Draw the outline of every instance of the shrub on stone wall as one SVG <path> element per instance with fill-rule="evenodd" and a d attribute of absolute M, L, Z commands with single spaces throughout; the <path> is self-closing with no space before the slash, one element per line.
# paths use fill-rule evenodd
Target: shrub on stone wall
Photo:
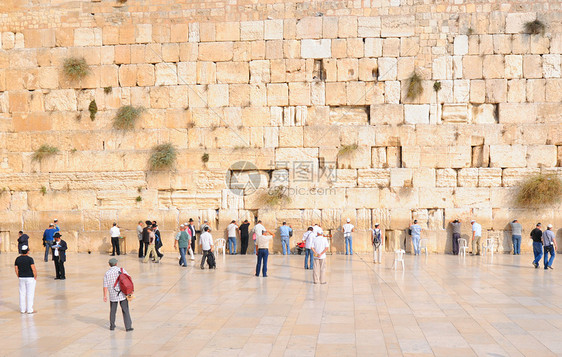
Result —
<path fill-rule="evenodd" d="M 149 166 L 151 170 L 162 170 L 171 169 L 174 167 L 177 157 L 177 151 L 175 147 L 170 143 L 166 143 L 158 145 L 152 149 L 152 153 L 149 162 Z"/>
<path fill-rule="evenodd" d="M 95 100 L 92 100 L 89 105 L 88 109 L 90 113 L 90 118 L 93 122 L 95 119 L 95 117 L 97 113 L 98 109 L 97 104 Z"/>
<path fill-rule="evenodd" d="M 422 95 L 424 90 L 423 88 L 422 79 L 420 75 L 415 71 L 409 76 L 408 80 L 408 84 L 406 98 L 412 100 L 413 100 L 417 98 L 421 95 Z"/>
<path fill-rule="evenodd" d="M 124 130 L 130 130 L 134 129 L 135 124 L 141 114 L 145 109 L 141 107 L 135 107 L 130 105 L 126 105 L 118 109 L 118 110 L 114 119 L 113 126 L 115 129 Z"/>
<path fill-rule="evenodd" d="M 541 21 L 537 19 L 536 20 L 528 22 L 524 24 L 524 32 L 527 34 L 535 35 L 544 34 L 546 29 L 546 25 Z"/>
<path fill-rule="evenodd" d="M 353 143 L 355 144 L 343 145 L 341 146 L 338 151 L 338 157 L 342 157 L 342 158 L 351 156 L 360 149 L 357 143 Z"/>
<path fill-rule="evenodd" d="M 548 174 L 546 175 L 540 174 L 538 175 L 532 176 L 522 181 L 519 185 L 516 200 L 518 205 L 525 207 L 545 207 L 545 205 L 553 204 L 559 202 L 562 195 L 562 180 L 557 176 L 553 174 Z"/>
<path fill-rule="evenodd" d="M 40 161 L 47 157 L 55 155 L 59 152 L 58 148 L 47 144 L 43 144 L 36 150 L 32 156 L 32 160 L 35 161 Z"/>
<path fill-rule="evenodd" d="M 69 57 L 64 60 L 63 67 L 64 74 L 69 80 L 73 81 L 80 80 L 87 76 L 90 73 L 90 69 L 84 57 Z"/>
<path fill-rule="evenodd" d="M 283 186 L 279 186 L 270 189 L 263 193 L 260 200 L 264 206 L 275 207 L 290 203 L 292 199 L 289 197 L 287 188 Z"/>

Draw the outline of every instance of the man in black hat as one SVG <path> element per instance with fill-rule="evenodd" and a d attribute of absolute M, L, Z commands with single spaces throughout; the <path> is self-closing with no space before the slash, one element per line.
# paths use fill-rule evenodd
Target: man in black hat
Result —
<path fill-rule="evenodd" d="M 28 235 L 23 233 L 23 231 L 19 231 L 19 236 L 17 240 L 18 244 L 18 250 L 19 254 L 23 254 L 22 251 L 22 246 L 29 246 L 28 242 L 29 238 L 29 236 Z"/>
<path fill-rule="evenodd" d="M 65 280 L 65 273 L 64 262 L 66 261 L 66 257 L 67 243 L 61 239 L 61 234 L 57 232 L 54 235 L 54 242 L 52 248 L 52 258 L 54 262 L 55 266 L 56 274 L 55 280 Z"/>
<path fill-rule="evenodd" d="M 149 228 L 151 227 L 152 223 L 152 222 L 148 220 L 146 221 L 145 222 L 146 226 L 144 228 L 142 232 L 142 243 L 139 249 L 139 258 L 144 258 L 146 255 L 148 249 L 149 237 Z M 144 246 L 144 252 L 143 249 L 143 244 Z"/>

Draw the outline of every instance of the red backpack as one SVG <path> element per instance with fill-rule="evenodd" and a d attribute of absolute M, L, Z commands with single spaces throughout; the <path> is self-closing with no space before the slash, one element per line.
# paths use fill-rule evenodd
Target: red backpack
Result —
<path fill-rule="evenodd" d="M 118 277 L 115 282 L 114 287 L 114 289 L 119 282 L 120 292 L 127 296 L 132 295 L 134 291 L 134 283 L 133 285 L 132 279 L 129 275 L 123 272 L 123 268 L 121 268 Z"/>

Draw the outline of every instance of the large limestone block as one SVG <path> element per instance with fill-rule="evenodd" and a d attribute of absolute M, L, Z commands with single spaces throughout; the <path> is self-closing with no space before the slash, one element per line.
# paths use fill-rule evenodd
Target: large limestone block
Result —
<path fill-rule="evenodd" d="M 97 204 L 97 199 L 94 191 L 51 191 L 44 194 L 37 191 L 28 192 L 28 206 L 31 210 L 42 211 L 47 211 L 53 209 L 54 207 L 59 210 L 72 210 L 93 209 Z"/>
<path fill-rule="evenodd" d="M 49 187 L 54 190 L 62 190 L 66 189 L 73 190 L 92 190 L 93 188 L 101 190 L 120 190 L 133 189 L 135 190 L 139 187 L 143 187 L 147 184 L 144 172 L 140 171 L 132 171 L 130 172 L 86 172 L 64 173 L 52 173 L 49 177 Z"/>
<path fill-rule="evenodd" d="M 102 46 L 102 30 L 98 28 L 76 28 L 74 31 L 74 47 L 97 46 Z"/>
<path fill-rule="evenodd" d="M 489 103 L 501 103 L 507 101 L 507 80 L 503 79 L 486 79 L 486 101 Z"/>
<path fill-rule="evenodd" d="M 506 23 L 505 32 L 508 33 L 516 34 L 524 32 L 524 27 L 525 23 L 536 20 L 536 13 L 532 12 L 525 12 L 523 13 L 508 13 L 506 16 Z"/>
<path fill-rule="evenodd" d="M 544 78 L 560 78 L 561 74 L 561 58 L 560 54 L 543 54 L 543 74 Z"/>
<path fill-rule="evenodd" d="M 435 187 L 436 183 L 436 170 L 432 168 L 421 168 L 417 169 L 413 169 L 413 187 L 421 187 L 426 188 L 431 187 Z"/>
<path fill-rule="evenodd" d="M 521 78 L 523 75 L 523 55 L 506 55 L 505 58 L 505 78 L 511 79 L 516 78 Z"/>
<path fill-rule="evenodd" d="M 346 190 L 347 198 L 347 207 L 356 208 L 362 211 L 361 214 L 370 216 L 370 210 L 368 209 L 379 207 L 380 204 L 379 199 L 379 190 L 372 188 L 349 188 Z M 370 218 L 368 222 L 363 223 L 370 224 Z"/>
<path fill-rule="evenodd" d="M 467 54 L 469 49 L 468 42 L 468 36 L 466 35 L 459 35 L 454 38 L 453 46 L 454 44 L 454 55 L 457 56 L 463 56 Z"/>
<path fill-rule="evenodd" d="M 516 167 L 525 167 L 527 163 L 526 156 L 527 151 L 527 147 L 520 145 L 490 145 L 490 166 L 493 167 L 509 168 Z"/>
<path fill-rule="evenodd" d="M 508 93 L 507 98 L 508 102 L 513 103 L 521 103 L 526 101 L 526 79 L 515 79 L 508 81 Z"/>
<path fill-rule="evenodd" d="M 384 188 L 380 190 L 380 208 L 406 208 L 411 209 L 419 207 L 419 190 L 415 188 L 395 187 L 393 188 Z"/>
<path fill-rule="evenodd" d="M 423 104 L 421 105 L 404 105 L 404 119 L 405 123 L 412 124 L 429 124 L 429 112 L 430 106 L 427 104 Z"/>
<path fill-rule="evenodd" d="M 455 190 L 453 197 L 455 207 L 476 207 L 481 208 L 490 206 L 490 192 L 489 188 L 480 188 L 464 187 L 460 187 Z"/>
<path fill-rule="evenodd" d="M 240 22 L 218 22 L 215 29 L 216 31 L 215 37 L 216 41 L 240 41 Z"/>
<path fill-rule="evenodd" d="M 332 57 L 332 53 L 331 40 L 329 39 L 321 39 L 317 40 L 309 39 L 305 39 L 301 41 L 301 58 L 328 58 Z"/>
<path fill-rule="evenodd" d="M 155 66 L 155 83 L 157 86 L 164 85 L 178 85 L 177 72 L 177 65 L 174 63 L 157 63 Z"/>
<path fill-rule="evenodd" d="M 458 186 L 461 187 L 477 187 L 478 185 L 478 168 L 463 168 L 458 171 Z"/>
<path fill-rule="evenodd" d="M 381 26 L 381 37 L 404 37 L 413 36 L 414 34 L 415 17 L 412 15 L 401 15 L 397 16 L 386 16 L 382 17 Z"/>
<path fill-rule="evenodd" d="M 340 16 L 338 19 L 338 38 L 353 38 L 357 37 L 357 32 L 358 26 L 357 17 L 353 16 Z"/>
<path fill-rule="evenodd" d="M 73 111 L 77 110 L 77 100 L 75 91 L 71 89 L 62 89 L 60 90 L 53 90 L 48 93 L 45 97 L 45 110 L 50 111 Z"/>
<path fill-rule="evenodd" d="M 244 21 L 240 23 L 240 40 L 244 41 L 248 41 L 263 40 L 264 38 L 264 21 Z"/>
<path fill-rule="evenodd" d="M 358 17 L 357 20 L 358 25 L 357 28 L 357 36 L 361 38 L 378 37 L 380 36 L 381 28 L 381 21 L 380 17 Z"/>
<path fill-rule="evenodd" d="M 558 78 L 554 78 L 550 79 L 546 79 L 546 84 L 545 88 L 546 94 L 546 101 L 549 102 L 553 102 L 558 103 L 562 102 L 562 79 Z"/>
<path fill-rule="evenodd" d="M 478 187 L 500 187 L 502 180 L 502 169 L 498 168 L 478 168 Z"/>
<path fill-rule="evenodd" d="M 381 188 L 390 186 L 390 169 L 358 169 L 358 183 L 359 187 L 366 187 Z"/>
<path fill-rule="evenodd" d="M 435 188 L 431 187 L 427 187 L 419 190 L 419 207 L 443 207 L 448 208 L 454 206 L 454 202 L 453 195 L 455 189 L 448 187 L 439 187 Z"/>
<path fill-rule="evenodd" d="M 296 26 L 296 39 L 315 39 L 322 38 L 323 27 L 322 24 L 322 17 L 305 17 L 297 21 Z"/>
<path fill-rule="evenodd" d="M 397 59 L 388 57 L 382 57 L 378 59 L 379 71 L 378 81 L 389 81 L 396 80 L 397 76 Z"/>
<path fill-rule="evenodd" d="M 356 151 L 347 155 L 343 156 L 339 155 L 337 161 L 338 168 L 346 168 L 350 169 L 351 168 L 355 169 L 359 168 L 362 169 L 369 168 L 371 164 L 371 153 L 369 149 L 362 146 L 360 146 Z"/>
<path fill-rule="evenodd" d="M 542 57 L 539 55 L 523 55 L 523 76 L 528 79 L 531 78 L 542 78 L 543 73 L 542 66 Z"/>
<path fill-rule="evenodd" d="M 404 112 L 403 105 L 399 104 L 379 104 L 375 105 L 370 105 L 370 125 L 395 125 L 400 124 L 404 122 Z"/>
<path fill-rule="evenodd" d="M 279 130 L 279 143 L 280 147 L 303 147 L 303 127 L 280 127 Z"/>
<path fill-rule="evenodd" d="M 413 169 L 405 168 L 391 168 L 390 171 L 390 187 L 413 187 Z"/>
<path fill-rule="evenodd" d="M 479 56 L 472 56 L 463 56 L 462 60 L 463 68 L 463 74 L 465 79 L 478 79 L 482 78 L 482 58 Z"/>
<path fill-rule="evenodd" d="M 222 83 L 249 83 L 249 64 L 246 62 L 219 62 L 216 64 L 217 78 L 217 82 Z"/>
<path fill-rule="evenodd" d="M 257 60 L 251 61 L 249 66 L 250 72 L 250 83 L 266 83 L 270 81 L 270 72 L 269 61 L 265 60 Z"/>
<path fill-rule="evenodd" d="M 202 43 L 199 45 L 198 58 L 201 61 L 209 61 L 216 62 L 227 61 L 231 61 L 233 57 L 233 42 L 210 42 L 208 43 Z"/>
<path fill-rule="evenodd" d="M 554 145 L 531 145 L 527 147 L 527 159 L 526 166 L 530 168 L 537 167 L 555 167 L 557 164 L 557 147 Z"/>
<path fill-rule="evenodd" d="M 383 42 L 381 38 L 365 38 L 365 44 L 364 51 L 365 57 L 381 57 L 382 55 L 382 48 Z"/>
<path fill-rule="evenodd" d="M 499 123 L 503 124 L 506 123 L 515 123 L 519 124 L 526 123 L 535 123 L 537 119 L 537 109 L 535 103 L 499 103 Z"/>
<path fill-rule="evenodd" d="M 442 109 L 442 121 L 445 123 L 467 123 L 468 119 L 468 104 L 443 104 Z"/>
<path fill-rule="evenodd" d="M 317 163 L 318 155 L 318 148 L 279 148 L 275 150 L 275 163 L 279 164 L 283 163 L 284 164 L 290 163 L 291 167 L 294 162 L 304 162 Z"/>

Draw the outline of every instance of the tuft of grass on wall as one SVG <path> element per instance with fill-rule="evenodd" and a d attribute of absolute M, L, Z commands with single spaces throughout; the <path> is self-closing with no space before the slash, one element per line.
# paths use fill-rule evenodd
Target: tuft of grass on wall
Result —
<path fill-rule="evenodd" d="M 141 114 L 145 109 L 141 107 L 135 107 L 130 105 L 126 105 L 118 109 L 118 110 L 114 119 L 113 126 L 115 129 L 124 130 L 130 130 L 134 129 L 136 121 L 137 121 Z"/>
<path fill-rule="evenodd" d="M 272 207 L 279 206 L 291 203 L 291 198 L 289 197 L 287 188 L 282 186 L 278 186 L 268 190 L 262 194 L 261 201 L 264 205 Z"/>
<path fill-rule="evenodd" d="M 435 81 L 433 85 L 433 88 L 435 92 L 439 92 L 441 90 L 442 86 L 441 82 L 439 81 Z"/>
<path fill-rule="evenodd" d="M 535 21 L 526 22 L 524 25 L 524 31 L 526 34 L 535 35 L 544 34 L 546 30 L 546 25 L 541 21 L 537 19 L 533 20 Z"/>
<path fill-rule="evenodd" d="M 135 200 L 137 201 L 135 202 L 141 202 L 143 200 L 141 196 L 137 196 Z"/>
<path fill-rule="evenodd" d="M 208 153 L 204 153 L 201 158 L 201 160 L 203 163 L 207 163 L 209 160 L 209 155 Z"/>
<path fill-rule="evenodd" d="M 84 57 L 69 57 L 64 60 L 63 65 L 63 70 L 64 74 L 69 80 L 74 81 L 80 80 L 86 77 L 90 73 L 90 69 Z"/>
<path fill-rule="evenodd" d="M 149 165 L 151 170 L 168 170 L 173 168 L 175 164 L 177 157 L 177 151 L 175 147 L 170 143 L 166 143 L 158 145 L 152 149 L 152 153 L 149 160 Z"/>
<path fill-rule="evenodd" d="M 342 145 L 339 150 L 338 153 L 338 157 L 347 157 L 351 156 L 360 149 L 357 143 L 353 143 L 353 144 L 346 145 Z"/>
<path fill-rule="evenodd" d="M 553 174 L 539 174 L 527 178 L 519 184 L 516 199 L 516 201 L 519 206 L 530 207 L 537 207 L 556 203 L 560 201 L 562 194 L 562 180 L 557 176 Z"/>
<path fill-rule="evenodd" d="M 412 100 L 416 99 L 417 98 L 421 95 L 423 94 L 424 88 L 423 90 L 422 78 L 415 70 L 410 76 L 408 79 L 408 84 L 406 98 Z"/>
<path fill-rule="evenodd" d="M 39 162 L 45 158 L 55 155 L 59 152 L 59 148 L 46 144 L 44 144 L 36 150 L 32 156 L 32 160 L 35 161 L 39 161 Z"/>
<path fill-rule="evenodd" d="M 40 191 L 42 194 L 43 195 L 45 195 L 47 192 L 47 190 L 46 186 L 42 185 L 44 186 L 41 186 Z"/>
<path fill-rule="evenodd" d="M 110 86 L 106 86 L 108 87 L 104 87 L 104 94 L 111 94 L 112 92 L 112 87 Z"/>
<path fill-rule="evenodd" d="M 91 121 L 94 121 L 98 110 L 97 104 L 95 100 L 92 100 L 89 105 L 88 109 L 90 114 L 90 117 Z"/>

